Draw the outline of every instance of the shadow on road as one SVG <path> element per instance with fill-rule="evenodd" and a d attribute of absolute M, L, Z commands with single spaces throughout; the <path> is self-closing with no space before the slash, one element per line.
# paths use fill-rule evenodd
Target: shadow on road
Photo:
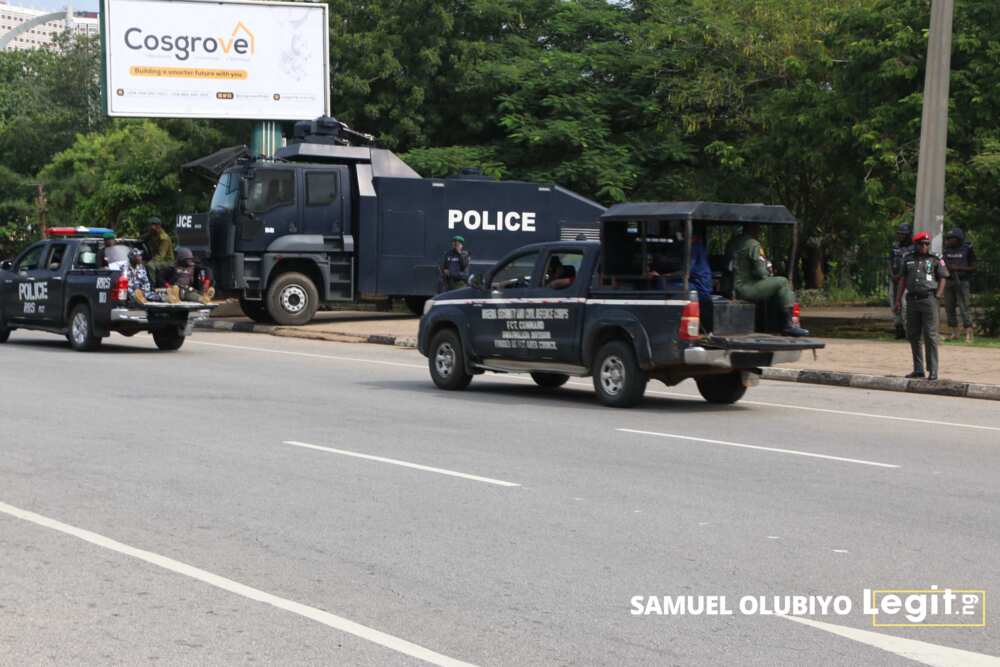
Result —
<path fill-rule="evenodd" d="M 451 392 L 437 389 L 430 380 L 384 380 L 358 383 L 371 388 L 402 390 L 436 395 L 442 401 L 456 401 L 479 404 L 489 401 L 491 405 L 501 404 L 507 407 L 518 405 L 549 405 L 554 407 L 558 405 L 591 408 L 596 410 L 615 411 L 600 404 L 593 391 L 585 387 L 569 385 L 556 389 L 546 389 L 526 384 L 505 384 L 498 382 L 473 382 L 467 390 Z M 734 414 L 752 409 L 741 405 L 719 405 L 693 400 L 647 395 L 639 405 L 626 411 L 626 413 L 661 412 L 665 410 L 702 414 L 721 413 Z"/>
<path fill-rule="evenodd" d="M 115 344 L 104 342 L 101 347 L 94 351 L 83 353 L 74 351 L 68 342 L 59 338 L 47 339 L 27 339 L 17 340 L 14 336 L 3 346 L 54 350 L 70 354 L 82 354 L 99 355 L 103 354 L 154 353 L 162 353 L 156 347 L 151 337 L 149 339 L 149 347 L 140 347 Z"/>

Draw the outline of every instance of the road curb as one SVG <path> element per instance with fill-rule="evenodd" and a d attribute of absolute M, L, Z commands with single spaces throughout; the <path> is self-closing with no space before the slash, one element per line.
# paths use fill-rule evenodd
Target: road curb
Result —
<path fill-rule="evenodd" d="M 762 378 L 771 380 L 884 391 L 888 391 L 1000 401 L 1000 385 L 955 382 L 948 380 L 934 381 L 909 379 L 897 376 L 884 376 L 821 370 L 770 367 L 763 369 Z M 396 336 L 381 334 L 363 335 L 344 332 L 307 330 L 297 327 L 287 327 L 249 322 L 237 322 L 213 320 L 196 321 L 196 328 L 245 333 L 259 333 L 285 337 L 342 342 L 388 345 L 406 348 L 416 348 L 416 338 L 411 336 Z"/>
<path fill-rule="evenodd" d="M 764 368 L 762 376 L 764 379 L 781 381 L 876 390 L 1000 401 L 1000 385 L 958 382 L 949 380 L 932 381 L 893 376 L 880 376 L 832 371 L 802 369 Z"/>
<path fill-rule="evenodd" d="M 289 327 L 249 322 L 237 322 L 210 320 L 196 321 L 195 328 L 244 333 L 257 333 L 285 337 L 336 342 L 365 343 L 412 348 L 416 348 L 416 338 L 407 336 L 395 336 L 380 334 L 364 335 L 345 332 L 327 331 L 314 331 L 297 327 Z"/>

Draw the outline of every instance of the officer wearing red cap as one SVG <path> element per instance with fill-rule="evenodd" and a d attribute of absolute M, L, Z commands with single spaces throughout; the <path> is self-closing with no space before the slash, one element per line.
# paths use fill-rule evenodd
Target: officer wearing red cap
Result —
<path fill-rule="evenodd" d="M 911 345 L 913 360 L 913 372 L 905 377 L 912 378 L 923 378 L 925 368 L 922 341 L 926 346 L 926 367 L 928 380 L 938 380 L 938 340 L 939 302 L 943 294 L 949 273 L 944 261 L 939 257 L 930 253 L 930 236 L 925 232 L 919 232 L 913 238 L 915 251 L 905 257 L 900 279 L 905 289 L 905 298 L 907 302 L 906 333 Z M 897 290 L 895 308 L 898 313 L 902 310 L 903 290 Z"/>

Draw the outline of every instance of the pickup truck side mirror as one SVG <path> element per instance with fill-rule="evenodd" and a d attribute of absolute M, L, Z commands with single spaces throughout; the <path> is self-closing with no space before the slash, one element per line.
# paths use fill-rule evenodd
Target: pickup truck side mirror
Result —
<path fill-rule="evenodd" d="M 468 284 L 472 287 L 476 289 L 483 290 L 483 284 L 482 277 L 473 273 L 469 278 Z"/>
<path fill-rule="evenodd" d="M 8 260 L 0 263 L 0 270 L 7 271 L 11 271 L 13 268 L 13 262 Z"/>

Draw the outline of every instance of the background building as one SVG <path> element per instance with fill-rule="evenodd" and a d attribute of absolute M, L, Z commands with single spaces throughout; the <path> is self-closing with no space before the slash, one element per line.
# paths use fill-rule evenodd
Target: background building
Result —
<path fill-rule="evenodd" d="M 99 20 L 96 12 L 74 12 L 70 9 L 61 16 L 31 28 L 15 37 L 7 46 L 6 50 L 17 50 L 39 48 L 52 45 L 57 36 L 69 28 L 74 34 L 87 35 L 99 35 Z M 7 4 L 4 0 L 0 0 L 0 36 L 17 28 L 26 22 L 52 12 L 48 10 L 41 10 Z"/>

